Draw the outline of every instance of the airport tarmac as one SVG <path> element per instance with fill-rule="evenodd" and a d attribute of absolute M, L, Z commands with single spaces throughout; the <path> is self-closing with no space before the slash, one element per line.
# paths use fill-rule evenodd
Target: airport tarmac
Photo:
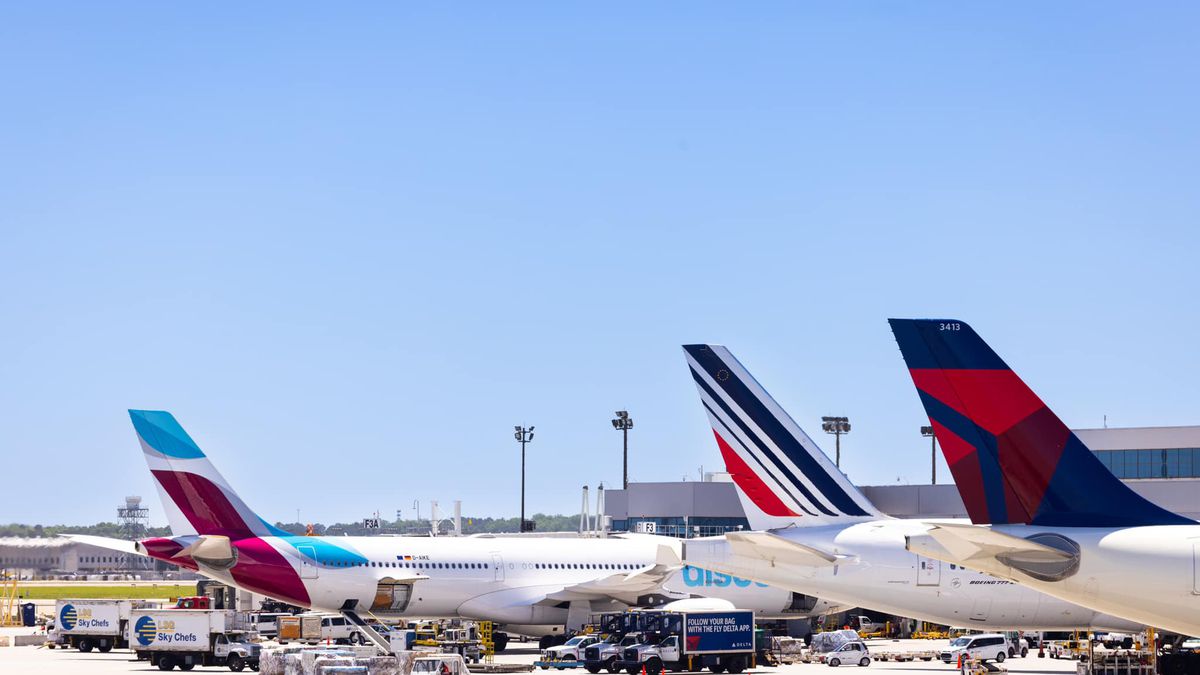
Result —
<path fill-rule="evenodd" d="M 160 672 L 147 663 L 134 660 L 131 652 L 124 650 L 102 654 L 95 652 L 84 654 L 74 650 L 51 650 L 33 647 L 0 648 L 0 673 L 18 675 L 33 673 L 48 675 L 106 675 L 110 673 L 133 673 Z M 1031 657 L 1007 660 L 1003 665 L 1010 673 L 1026 675 L 1054 675 L 1075 672 L 1076 661 Z M 873 671 L 896 671 L 942 675 L 954 675 L 955 669 L 939 662 L 873 662 L 869 668 Z M 874 648 L 893 650 L 920 650 L 937 649 L 947 645 L 945 640 L 913 640 L 887 641 L 877 640 L 868 642 Z M 777 673 L 781 675 L 813 675 L 829 671 L 829 666 L 813 664 L 798 664 L 786 666 L 754 668 L 750 673 Z M 497 662 L 530 664 L 537 659 L 539 651 L 531 645 L 517 645 L 496 657 Z M 194 672 L 229 672 L 226 668 L 198 668 Z M 547 671 L 535 670 L 534 673 L 553 673 L 566 671 Z M 843 669 L 858 670 L 857 667 L 843 666 Z M 575 673 L 586 675 L 586 671 L 579 669 Z"/>

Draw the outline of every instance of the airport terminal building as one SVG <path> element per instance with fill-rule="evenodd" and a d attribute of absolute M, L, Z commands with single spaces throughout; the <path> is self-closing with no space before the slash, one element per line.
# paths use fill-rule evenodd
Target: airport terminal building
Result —
<path fill-rule="evenodd" d="M 1200 521 L 1200 426 L 1162 427 L 1078 429 L 1074 432 L 1114 474 L 1147 499 L 1167 509 Z M 606 492 L 605 515 L 611 517 L 613 530 L 647 532 L 682 537 L 710 536 L 749 527 L 729 474 L 711 474 L 703 481 L 631 483 L 628 490 L 612 489 Z M 968 515 L 954 484 L 905 485 L 861 486 L 864 493 L 883 513 L 900 518 L 934 517 L 941 518 L 964 518 Z"/>

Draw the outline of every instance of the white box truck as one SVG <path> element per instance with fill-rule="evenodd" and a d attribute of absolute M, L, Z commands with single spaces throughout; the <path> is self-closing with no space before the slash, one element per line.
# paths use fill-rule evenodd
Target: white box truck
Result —
<path fill-rule="evenodd" d="M 61 599 L 56 602 L 55 629 L 58 644 L 75 648 L 82 652 L 90 652 L 93 648 L 103 652 L 127 646 L 126 627 L 132 612 L 149 607 L 151 603 L 131 600 L 77 599 Z"/>
<path fill-rule="evenodd" d="M 226 666 L 237 673 L 248 666 L 257 670 L 262 647 L 250 642 L 246 631 L 234 630 L 236 615 L 230 610 L 209 610 L 167 609 L 137 611 L 130 616 L 128 642 L 139 660 L 147 660 L 160 670 L 167 671 L 177 666 L 182 670 L 191 670 L 196 666 Z"/>

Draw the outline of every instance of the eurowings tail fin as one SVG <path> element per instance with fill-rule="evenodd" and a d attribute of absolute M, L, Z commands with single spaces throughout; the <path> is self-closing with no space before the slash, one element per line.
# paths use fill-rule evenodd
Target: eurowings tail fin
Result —
<path fill-rule="evenodd" d="M 811 526 L 871 519 L 883 517 L 870 502 L 842 473 L 724 346 L 698 344 L 683 346 L 692 377 L 697 386 L 727 470 L 732 476 L 751 527 L 757 531 L 792 526 Z"/>
<path fill-rule="evenodd" d="M 130 416 L 149 468 L 155 479 L 173 535 L 177 537 L 192 535 L 215 535 L 238 539 L 249 537 L 286 534 L 270 526 L 246 506 L 188 434 L 170 413 L 163 411 L 129 410 Z"/>
<path fill-rule="evenodd" d="M 973 523 L 1112 527 L 1193 522 L 1149 502 L 1118 480 L 967 323 L 958 320 L 890 319 L 891 328 Z"/>

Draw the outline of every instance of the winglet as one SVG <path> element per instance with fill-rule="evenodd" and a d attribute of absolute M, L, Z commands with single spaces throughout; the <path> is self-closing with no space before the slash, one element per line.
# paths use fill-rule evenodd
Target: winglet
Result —
<path fill-rule="evenodd" d="M 951 319 L 889 319 L 891 327 L 972 522 L 1006 524 L 1017 523 L 1052 526 L 1107 527 L 1193 523 L 1146 500 L 1117 479 L 965 321 Z"/>

